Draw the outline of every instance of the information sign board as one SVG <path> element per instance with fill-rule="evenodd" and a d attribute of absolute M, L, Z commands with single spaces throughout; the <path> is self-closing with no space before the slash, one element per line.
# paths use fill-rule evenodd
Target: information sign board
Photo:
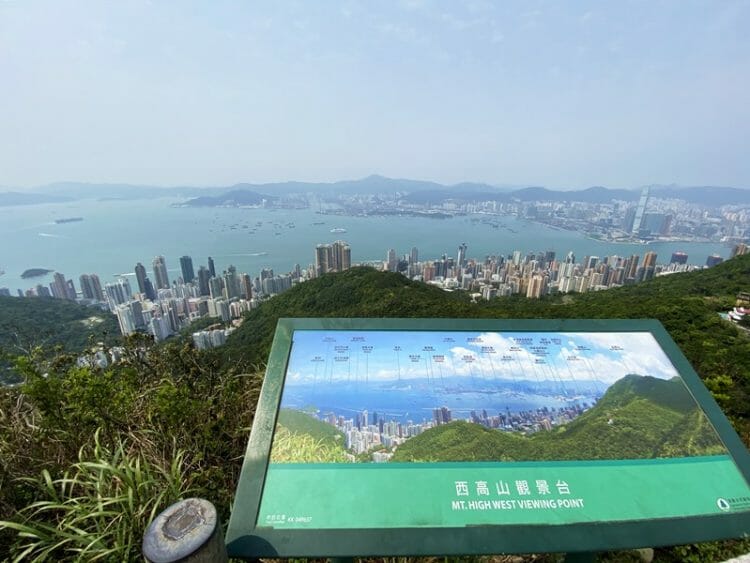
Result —
<path fill-rule="evenodd" d="M 750 532 L 750 466 L 746 450 L 690 365 L 657 321 L 595 320 L 281 319 L 277 330 L 226 538 L 230 556 L 255 557 L 463 554 L 556 551 L 589 551 L 682 543 L 741 536 Z"/>

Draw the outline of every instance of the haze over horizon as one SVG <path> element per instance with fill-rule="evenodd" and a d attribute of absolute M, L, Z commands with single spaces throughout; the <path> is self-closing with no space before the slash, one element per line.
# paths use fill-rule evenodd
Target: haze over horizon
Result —
<path fill-rule="evenodd" d="M 266 3 L 156 4 L 144 0 L 114 5 L 5 0 L 0 3 L 0 72 L 10 86 L 0 91 L 0 186 L 23 188 L 61 181 L 176 186 L 228 186 L 239 182 L 328 181 L 362 178 L 374 173 L 393 178 L 423 179 L 449 185 L 470 180 L 489 184 L 577 189 L 598 185 L 617 188 L 662 184 L 750 187 L 750 161 L 747 157 L 750 111 L 746 98 L 750 83 L 750 4 L 746 0 L 691 4 L 677 2 L 604 5 L 592 2 L 557 5 L 542 2 L 497 6 L 478 0 L 461 3 L 416 0 L 370 5 L 349 0 L 328 4 Z"/>

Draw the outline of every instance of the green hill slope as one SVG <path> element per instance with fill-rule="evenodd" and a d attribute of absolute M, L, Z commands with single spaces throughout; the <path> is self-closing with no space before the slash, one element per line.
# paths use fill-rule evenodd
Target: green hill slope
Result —
<path fill-rule="evenodd" d="M 116 318 L 111 314 L 94 307 L 83 306 L 70 301 L 50 298 L 20 298 L 0 296 L 0 350 L 17 353 L 35 346 L 49 346 L 62 345 L 67 351 L 79 351 L 87 347 L 91 338 L 97 341 L 107 338 L 111 342 L 113 338 L 119 338 L 120 332 Z"/>
<path fill-rule="evenodd" d="M 714 454 L 724 451 L 723 446 L 679 380 L 666 381 L 646 376 L 628 375 L 610 387 L 597 405 L 566 426 L 547 432 L 543 431 L 527 436 L 487 429 L 478 425 L 460 421 L 433 428 L 407 441 L 396 450 L 393 461 L 528 461 L 555 460 L 642 459 Z"/>

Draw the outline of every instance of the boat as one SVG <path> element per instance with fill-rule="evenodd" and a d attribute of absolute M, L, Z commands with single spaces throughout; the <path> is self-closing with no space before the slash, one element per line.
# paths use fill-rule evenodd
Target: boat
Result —
<path fill-rule="evenodd" d="M 83 221 L 83 217 L 69 217 L 67 218 L 63 218 L 55 219 L 55 223 L 60 224 Z"/>
<path fill-rule="evenodd" d="M 346 229 L 342 228 L 334 228 L 330 230 L 330 233 L 346 233 L 347 231 Z"/>

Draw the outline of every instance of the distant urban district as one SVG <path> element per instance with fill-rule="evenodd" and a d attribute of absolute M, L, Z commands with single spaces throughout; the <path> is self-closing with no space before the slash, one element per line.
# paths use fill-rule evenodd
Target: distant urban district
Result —
<path fill-rule="evenodd" d="M 695 194 L 699 192 L 645 188 L 640 192 L 594 188 L 580 192 L 554 192 L 535 187 L 508 193 L 486 192 L 486 187 L 469 185 L 437 190 L 428 185 L 416 190 L 377 194 L 356 192 L 347 194 L 289 193 L 274 198 L 245 189 L 231 191 L 219 196 L 202 196 L 188 200 L 182 205 L 285 208 L 314 207 L 326 215 L 413 214 L 440 219 L 455 214 L 471 215 L 471 221 L 486 222 L 494 228 L 509 228 L 495 219 L 503 215 L 522 217 L 557 228 L 580 231 L 595 239 L 618 242 L 663 240 L 718 241 L 734 244 L 732 256 L 749 253 L 750 209 L 746 203 L 720 205 L 727 194 L 720 192 L 713 207 Z M 137 288 L 125 277 L 103 285 L 97 273 L 80 274 L 78 286 L 62 272 L 56 272 L 52 283 L 15 291 L 19 297 L 49 297 L 97 305 L 116 314 L 122 335 L 146 331 L 159 342 L 187 328 L 198 319 L 217 319 L 192 335 L 197 348 L 220 347 L 248 310 L 297 284 L 331 272 L 347 271 L 352 265 L 352 247 L 343 240 L 315 245 L 312 253 L 315 262 L 305 267 L 297 263 L 290 272 L 280 274 L 265 268 L 255 276 L 230 266 L 223 272 L 217 271 L 211 257 L 196 272 L 192 256 L 180 256 L 180 276 L 170 281 L 165 256 L 153 258 L 150 273 L 141 262 L 134 266 Z M 518 251 L 472 259 L 468 245 L 457 240 L 455 253 L 424 260 L 415 246 L 404 256 L 393 249 L 386 249 L 385 260 L 363 264 L 393 272 L 443 288 L 469 292 L 474 300 L 516 295 L 539 298 L 549 294 L 596 291 L 647 281 L 658 276 L 714 266 L 724 260 L 718 255 L 706 256 L 705 267 L 688 264 L 688 255 L 678 251 L 660 262 L 655 252 L 625 256 L 576 256 L 572 250 L 562 257 L 552 251 L 530 252 Z M 41 267 L 27 270 L 26 279 L 51 272 Z M 359 181 L 392 185 L 395 180 L 375 177 Z M 346 230 L 334 227 L 330 233 L 341 237 Z M 11 296 L 10 288 L 0 288 L 0 295 Z M 729 195 L 737 197 L 745 191 L 736 189 Z M 679 199 L 679 193 L 692 194 L 687 200 Z"/>
<path fill-rule="evenodd" d="M 670 380 L 630 374 L 616 381 L 595 404 L 581 403 L 552 408 L 541 408 L 515 412 L 473 412 L 466 420 L 455 420 L 449 407 L 435 407 L 431 420 L 401 422 L 386 415 L 363 410 L 348 418 L 334 413 L 317 413 L 313 407 L 303 410 L 282 409 L 279 414 L 270 460 L 277 463 L 364 462 L 516 461 L 623 459 L 648 459 L 722 454 L 726 449 L 678 376 Z"/>

